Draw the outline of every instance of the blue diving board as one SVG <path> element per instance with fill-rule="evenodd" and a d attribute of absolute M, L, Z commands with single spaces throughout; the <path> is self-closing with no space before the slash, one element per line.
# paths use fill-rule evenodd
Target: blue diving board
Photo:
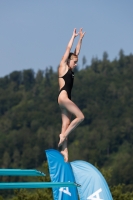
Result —
<path fill-rule="evenodd" d="M 29 189 L 42 188 L 46 188 L 61 187 L 77 187 L 81 186 L 73 182 L 19 182 L 11 183 L 7 183 L 3 182 L 5 183 L 0 183 L 0 189 L 24 189 L 28 188 Z"/>
<path fill-rule="evenodd" d="M 0 169 L 0 176 L 44 176 L 46 175 L 42 172 L 37 170 L 23 169 Z"/>

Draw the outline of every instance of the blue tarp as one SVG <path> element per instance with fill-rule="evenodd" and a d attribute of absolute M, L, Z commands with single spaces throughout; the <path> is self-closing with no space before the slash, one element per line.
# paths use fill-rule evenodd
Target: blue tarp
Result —
<path fill-rule="evenodd" d="M 64 158 L 57 150 L 51 149 L 50 150 L 46 150 L 46 154 L 49 166 L 49 170 L 52 183 L 53 182 L 75 182 L 75 180 L 70 163 L 66 163 L 64 162 Z M 62 187 L 58 188 L 53 188 L 53 194 L 54 200 L 78 200 L 78 196 L 77 189 L 76 187 Z"/>
<path fill-rule="evenodd" d="M 81 187 L 77 187 L 80 199 L 81 200 L 113 200 L 113 199 L 108 186 L 103 176 L 98 169 L 91 164 L 84 161 L 73 161 L 75 162 L 71 162 L 71 164 L 74 175 L 76 182 L 77 183 L 81 185 Z"/>

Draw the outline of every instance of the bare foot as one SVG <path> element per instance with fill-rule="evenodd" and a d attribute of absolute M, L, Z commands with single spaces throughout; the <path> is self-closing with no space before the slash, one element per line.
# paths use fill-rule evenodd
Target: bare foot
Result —
<path fill-rule="evenodd" d="M 67 162 L 68 162 L 68 150 L 66 148 L 65 150 L 60 152 L 64 157 L 64 161 Z"/>
<path fill-rule="evenodd" d="M 60 140 L 58 144 L 58 147 L 62 146 L 63 142 L 65 141 L 66 137 L 65 137 L 61 134 L 59 135 L 60 139 Z"/>

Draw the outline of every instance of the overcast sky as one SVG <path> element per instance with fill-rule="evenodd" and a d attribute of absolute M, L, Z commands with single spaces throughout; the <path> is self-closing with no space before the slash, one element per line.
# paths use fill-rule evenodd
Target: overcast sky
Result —
<path fill-rule="evenodd" d="M 133 0 L 59 0 L 0 0 L 0 78 L 16 70 L 22 70 L 32 68 L 36 73 L 38 69 L 45 70 L 46 67 L 52 66 L 55 71 L 56 71 L 61 58 L 63 55 L 74 28 L 78 30 L 81 26 L 86 33 L 83 40 L 81 52 L 79 58 L 79 67 L 82 67 L 82 59 L 84 55 L 87 60 L 87 64 L 91 64 L 91 59 L 96 56 L 101 60 L 104 50 L 108 53 L 110 61 L 117 57 L 118 59 L 120 49 L 124 50 L 125 55 L 128 55 L 133 52 Z M 77 41 L 76 37 L 72 50 L 74 50 Z"/>

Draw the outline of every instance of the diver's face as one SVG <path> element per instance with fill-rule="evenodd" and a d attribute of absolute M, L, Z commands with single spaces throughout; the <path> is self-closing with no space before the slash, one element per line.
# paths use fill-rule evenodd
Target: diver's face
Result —
<path fill-rule="evenodd" d="M 77 66 L 78 60 L 79 59 L 75 57 L 75 58 L 70 59 L 69 66 L 73 69 Z"/>

